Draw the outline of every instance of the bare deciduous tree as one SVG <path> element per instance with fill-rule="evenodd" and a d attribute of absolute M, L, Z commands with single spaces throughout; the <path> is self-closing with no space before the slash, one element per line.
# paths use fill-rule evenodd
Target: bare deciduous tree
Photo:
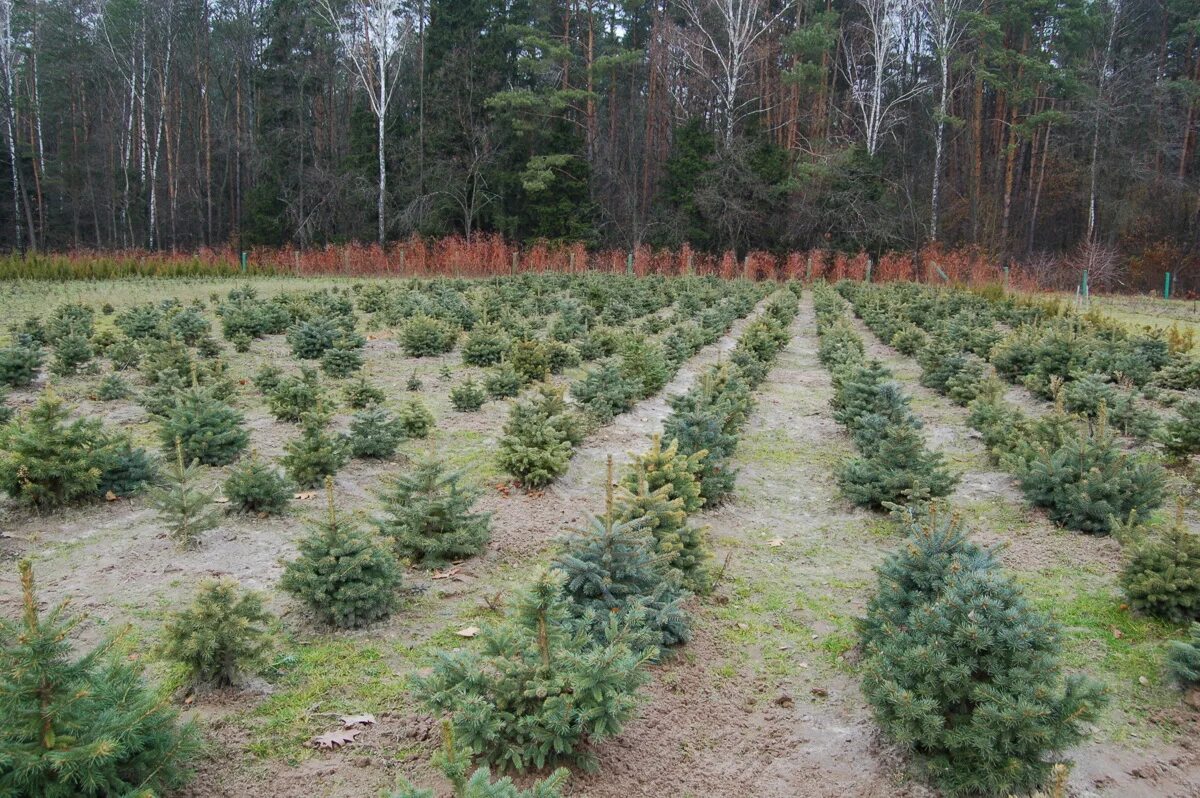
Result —
<path fill-rule="evenodd" d="M 935 242 L 938 237 L 938 223 L 940 199 L 940 185 L 948 104 L 951 91 L 949 69 L 951 55 L 961 40 L 965 27 L 963 16 L 966 0 L 918 0 L 939 72 L 939 96 L 934 141 L 935 148 L 931 192 L 931 211 L 929 231 L 930 239 Z"/>
<path fill-rule="evenodd" d="M 906 20 L 914 11 L 913 0 L 856 0 L 863 14 L 862 18 L 846 25 L 843 31 L 844 70 L 850 89 L 851 99 L 857 110 L 867 152 L 873 157 L 878 151 L 883 136 L 895 121 L 895 111 L 904 103 L 926 90 L 926 85 L 920 81 L 904 89 L 901 81 L 904 63 L 901 48 Z"/>
<path fill-rule="evenodd" d="M 378 241 L 384 244 L 387 230 L 386 217 L 387 169 L 385 149 L 386 118 L 399 82 L 399 73 L 411 38 L 413 23 L 397 0 L 353 0 L 340 13 L 331 0 L 320 0 L 322 12 L 339 33 L 347 60 L 355 76 L 368 95 L 371 110 L 377 121 L 378 195 L 377 201 Z"/>
<path fill-rule="evenodd" d="M 732 144 L 736 125 L 752 106 L 753 100 L 742 101 L 739 97 L 749 69 L 755 61 L 755 49 L 760 40 L 794 5 L 795 0 L 783 0 L 772 13 L 762 0 L 680 0 L 679 6 L 690 23 L 681 30 L 687 44 L 681 51 L 686 68 L 710 82 L 717 95 L 722 119 L 722 140 L 726 148 Z"/>

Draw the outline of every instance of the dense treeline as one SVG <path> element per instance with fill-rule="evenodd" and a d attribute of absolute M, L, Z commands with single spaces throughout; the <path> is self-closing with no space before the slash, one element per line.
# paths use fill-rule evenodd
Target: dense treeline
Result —
<path fill-rule="evenodd" d="M 1135 271 L 1186 270 L 1200 226 L 1196 188 L 1200 0 L 293 0 L 0 0 L 0 63 L 7 200 L 0 204 L 2 246 L 29 249 L 291 245 L 489 232 L 520 242 L 540 239 L 616 247 L 692 245 L 702 250 L 909 249 L 937 241 L 1031 261 L 1045 253 L 1076 253 L 1104 280 L 1119 250 Z"/>

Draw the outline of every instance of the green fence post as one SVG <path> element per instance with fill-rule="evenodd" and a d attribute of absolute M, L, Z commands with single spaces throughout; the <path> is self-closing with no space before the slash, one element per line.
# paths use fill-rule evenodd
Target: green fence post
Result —
<path fill-rule="evenodd" d="M 241 251 L 240 256 L 240 267 L 242 275 L 246 274 L 248 265 L 248 251 Z"/>
<path fill-rule="evenodd" d="M 873 261 L 870 257 L 868 259 L 865 272 L 865 283 L 870 283 L 872 275 L 873 267 Z"/>
<path fill-rule="evenodd" d="M 1007 293 L 1009 285 L 1010 267 L 1006 265 L 1003 269 L 1003 289 L 1004 293 Z"/>
<path fill-rule="evenodd" d="M 947 274 L 942 270 L 942 268 L 936 264 L 933 264 L 935 269 L 943 281 L 947 283 L 949 282 L 949 278 Z"/>
<path fill-rule="evenodd" d="M 634 272 L 634 255 L 632 251 L 627 254 L 627 274 L 632 275 Z"/>
<path fill-rule="evenodd" d="M 1083 302 L 1086 306 L 1089 296 L 1088 275 L 1088 269 L 1083 269 L 1082 273 L 1081 290 L 1081 294 Z"/>
<path fill-rule="evenodd" d="M 1167 271 L 1164 278 L 1164 286 L 1163 293 L 1164 299 L 1169 299 L 1171 291 L 1171 272 Z"/>

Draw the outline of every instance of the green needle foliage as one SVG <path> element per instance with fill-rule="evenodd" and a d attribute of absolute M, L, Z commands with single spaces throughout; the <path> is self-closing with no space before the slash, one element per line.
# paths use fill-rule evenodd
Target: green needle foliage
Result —
<path fill-rule="evenodd" d="M 275 383 L 273 387 L 261 387 L 267 395 L 267 400 L 271 411 L 279 421 L 298 422 L 304 414 L 322 400 L 324 392 L 320 384 L 320 378 L 315 370 L 303 367 L 300 375 L 277 376 L 273 378 Z"/>
<path fill-rule="evenodd" d="M 434 757 L 433 762 L 442 772 L 451 785 L 454 798 L 561 798 L 563 787 L 569 776 L 567 768 L 559 768 L 544 780 L 538 780 L 529 790 L 520 790 L 507 776 L 493 783 L 490 771 L 486 766 L 477 769 L 468 777 L 468 772 L 472 764 L 472 751 L 455 745 L 452 725 L 447 721 L 443 721 L 443 747 Z M 385 794 L 385 798 L 435 798 L 434 790 L 418 789 L 402 778 L 398 790 Z"/>
<path fill-rule="evenodd" d="M 411 317 L 399 332 L 399 341 L 404 353 L 411 357 L 422 357 L 440 355 L 452 350 L 458 338 L 458 330 L 442 320 L 421 315 Z"/>
<path fill-rule="evenodd" d="M 473 379 L 470 378 L 453 386 L 448 394 L 452 407 L 459 412 L 471 412 L 479 410 L 484 404 L 488 397 L 482 385 Z"/>
<path fill-rule="evenodd" d="M 433 414 L 420 400 L 414 398 L 402 404 L 397 414 L 397 418 L 401 428 L 406 437 L 414 439 L 426 438 L 436 422 Z"/>
<path fill-rule="evenodd" d="M 278 468 L 258 456 L 257 452 L 252 451 L 250 456 L 236 465 L 223 485 L 223 492 L 233 510 L 265 516 L 280 514 L 285 511 L 292 492 L 291 485 Z"/>
<path fill-rule="evenodd" d="M 174 614 L 165 626 L 162 652 L 164 657 L 185 667 L 192 684 L 237 685 L 240 676 L 261 664 L 271 644 L 267 628 L 273 617 L 264 609 L 262 596 L 254 591 L 242 591 L 236 579 L 225 579 L 203 581 L 191 606 Z"/>
<path fill-rule="evenodd" d="M 1111 530 L 1112 519 L 1126 517 L 1132 511 L 1143 517 L 1162 503 L 1165 476 L 1161 467 L 1151 462 L 1134 460 L 1117 445 L 1107 427 L 1105 415 L 1103 409 L 1091 430 L 1056 448 L 1041 446 L 1020 475 L 1021 486 L 1027 498 L 1032 504 L 1046 508 L 1051 519 L 1069 528 L 1096 534 L 1106 534 Z"/>
<path fill-rule="evenodd" d="M 537 488 L 549 484 L 566 472 L 574 446 L 582 436 L 578 421 L 562 401 L 561 391 L 546 388 L 536 396 L 513 404 L 499 445 L 498 460 L 500 467 L 526 487 Z"/>
<path fill-rule="evenodd" d="M 331 433 L 328 429 L 332 416 L 322 405 L 319 404 L 303 414 L 301 434 L 285 444 L 286 453 L 280 461 L 294 483 L 302 487 L 310 487 L 318 485 L 327 477 L 334 475 L 349 460 L 349 449 L 343 436 Z"/>
<path fill-rule="evenodd" d="M 518 395 L 523 385 L 523 381 L 520 376 L 509 363 L 503 363 L 488 371 L 484 379 L 484 387 L 489 397 L 495 399 L 509 398 Z"/>
<path fill-rule="evenodd" d="M 855 437 L 869 436 L 873 445 L 862 455 L 847 462 L 837 474 L 840 486 L 847 498 L 859 505 L 880 509 L 891 503 L 902 503 L 917 492 L 928 497 L 947 496 L 959 479 L 946 469 L 941 453 L 926 449 L 920 431 L 912 424 L 890 424 L 884 417 L 872 414 L 860 421 L 866 431 Z"/>
<path fill-rule="evenodd" d="M 183 786 L 190 777 L 187 761 L 199 751 L 199 737 L 192 725 L 179 726 L 177 713 L 147 687 L 139 670 L 126 658 L 115 655 L 117 639 L 110 639 L 73 660 L 72 633 L 83 618 L 69 614 L 66 602 L 41 615 L 30 563 L 20 564 L 23 612 L 18 620 L 0 619 L 0 778 L 0 794 L 59 798 L 152 795 Z"/>
<path fill-rule="evenodd" d="M 390 615 L 397 602 L 396 593 L 401 581 L 401 573 L 390 542 L 349 519 L 338 517 L 334 503 L 332 478 L 327 478 L 326 485 L 328 507 L 326 515 L 310 524 L 310 533 L 299 542 L 299 556 L 286 565 L 279 587 L 308 605 L 321 621 L 343 629 L 367 625 Z"/>
<path fill-rule="evenodd" d="M 29 411 L 10 420 L 0 431 L 0 489 L 22 504 L 42 510 L 54 509 L 71 503 L 101 495 L 99 489 L 111 464 L 108 441 L 100 421 L 91 417 L 70 420 L 68 411 L 61 398 L 48 388 Z"/>
<path fill-rule="evenodd" d="M 401 421 L 380 405 L 375 405 L 366 409 L 356 412 L 351 420 L 348 444 L 352 455 L 356 457 L 382 459 L 391 457 L 406 436 Z"/>
<path fill-rule="evenodd" d="M 677 582 L 671 579 L 664 567 L 667 558 L 656 554 L 656 539 L 644 531 L 645 517 L 623 521 L 617 519 L 612 487 L 612 460 L 608 464 L 608 483 L 605 515 L 601 518 L 589 517 L 586 527 L 571 531 L 562 541 L 552 567 L 564 576 L 564 591 L 576 621 L 590 626 L 592 635 L 602 641 L 610 618 L 615 617 L 635 629 L 633 623 L 640 623 L 641 638 L 634 645 L 657 656 L 657 650 L 686 642 L 690 637 L 690 619 L 680 605 L 684 595 Z"/>
<path fill-rule="evenodd" d="M 682 504 L 681 509 L 687 514 L 696 513 L 704 504 L 704 498 L 701 494 L 699 475 L 703 473 L 702 464 L 705 453 L 686 455 L 680 453 L 678 441 L 673 439 L 668 447 L 662 448 L 662 436 L 654 435 L 650 448 L 636 459 L 622 478 L 622 486 L 631 493 L 639 491 L 639 484 L 644 476 L 649 492 L 655 492 L 668 486 L 670 498 L 678 498 Z"/>
<path fill-rule="evenodd" d="M 511 345 L 511 341 L 499 326 L 491 324 L 476 326 L 467 336 L 462 346 L 461 353 L 464 364 L 483 367 L 497 364 L 501 361 Z"/>
<path fill-rule="evenodd" d="M 249 433 L 244 427 L 244 416 L 227 403 L 218 398 L 210 388 L 194 385 L 178 395 L 173 405 L 161 421 L 159 434 L 164 450 L 169 451 L 178 444 L 182 446 L 185 458 L 207 465 L 219 466 L 233 462 L 249 445 Z"/>
<path fill-rule="evenodd" d="M 37 374 L 43 362 L 43 355 L 40 346 L 33 344 L 16 344 L 0 349 L 0 383 L 12 387 L 22 387 L 30 385 Z"/>
<path fill-rule="evenodd" d="M 654 551 L 668 574 L 685 588 L 695 593 L 706 594 L 712 589 L 712 575 L 709 568 L 711 557 L 705 528 L 689 525 L 682 499 L 673 495 L 673 488 L 669 483 L 653 491 L 640 465 L 634 468 L 633 476 L 637 477 L 637 488 L 631 491 L 622 484 L 618 497 L 617 514 L 620 522 L 636 525 L 637 529 L 652 536 Z"/>
<path fill-rule="evenodd" d="M 449 713 L 456 738 L 490 764 L 522 771 L 565 760 L 589 770 L 596 766 L 594 756 L 586 746 L 618 734 L 638 706 L 637 690 L 644 682 L 647 653 L 635 653 L 629 642 L 630 630 L 609 617 L 603 641 L 596 642 L 586 628 L 574 622 L 560 582 L 546 573 L 522 596 L 508 619 L 481 632 L 477 651 L 459 650 L 441 653 L 431 675 L 416 679 L 416 692 L 433 713 Z"/>
<path fill-rule="evenodd" d="M 205 532 L 216 527 L 220 521 L 220 516 L 213 504 L 216 493 L 201 489 L 197 484 L 202 472 L 199 464 L 194 459 L 190 464 L 186 464 L 181 443 L 176 445 L 176 456 L 163 476 L 163 483 L 150 491 L 149 498 L 151 506 L 158 511 L 160 520 L 165 524 L 171 537 L 183 548 L 192 548 L 198 545 L 200 536 Z"/>
<path fill-rule="evenodd" d="M 90 339 L 81 333 L 71 333 L 57 341 L 54 348 L 54 355 L 50 370 L 55 374 L 62 376 L 69 376 L 75 374 L 79 367 L 91 360 L 93 353 Z"/>
<path fill-rule="evenodd" d="M 364 409 L 373 404 L 382 404 L 386 398 L 383 390 L 373 385 L 365 377 L 361 376 L 355 380 L 347 384 L 343 392 L 347 404 L 351 409 L 358 410 Z"/>
<path fill-rule="evenodd" d="M 1095 719 L 1105 700 L 1103 688 L 1081 676 L 1064 676 L 1058 659 L 1061 643 L 1058 626 L 1028 603 L 1017 586 L 990 555 L 969 541 L 958 523 L 935 510 L 927 515 L 909 513 L 910 538 L 879 569 L 878 591 L 860 625 L 863 649 L 863 691 L 885 733 L 914 752 L 924 769 L 946 795 L 1003 795 L 1027 792 L 1046 782 L 1052 768 L 1047 757 L 1079 743 L 1086 735 L 1085 725 Z"/>
<path fill-rule="evenodd" d="M 1168 529 L 1158 534 L 1149 534 L 1132 545 L 1132 552 L 1122 572 L 1120 580 L 1132 608 L 1179 624 L 1200 619 L 1200 536 L 1189 531 L 1183 516 L 1183 500 L 1178 503 L 1175 521 Z"/>
<path fill-rule="evenodd" d="M 1179 417 L 1168 420 L 1163 426 L 1160 437 L 1167 453 L 1173 457 L 1182 459 L 1200 452 L 1200 400 L 1193 399 L 1183 402 L 1176 406 Z"/>
<path fill-rule="evenodd" d="M 394 476 L 384 486 L 378 495 L 382 505 L 382 514 L 372 521 L 383 536 L 393 538 L 398 556 L 426 563 L 442 563 L 472 556 L 481 552 L 489 538 L 490 514 L 473 512 L 473 508 L 481 493 L 475 487 L 464 487 L 461 483 L 463 471 L 449 470 L 441 460 L 430 458 L 419 462 L 412 471 Z"/>
<path fill-rule="evenodd" d="M 1200 685 L 1200 623 L 1193 622 L 1190 627 L 1189 637 L 1181 641 L 1172 641 L 1169 646 L 1167 654 L 1167 667 L 1169 672 L 1179 683 L 1183 687 L 1188 688 Z"/>

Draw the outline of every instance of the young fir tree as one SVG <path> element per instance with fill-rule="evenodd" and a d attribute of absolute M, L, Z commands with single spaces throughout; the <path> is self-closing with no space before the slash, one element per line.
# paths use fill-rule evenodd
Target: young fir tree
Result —
<path fill-rule="evenodd" d="M 673 485 L 666 484 L 652 491 L 644 469 L 640 463 L 635 465 L 632 474 L 637 480 L 637 486 L 633 491 L 622 485 L 618 500 L 618 517 L 624 523 L 636 524 L 639 530 L 653 536 L 655 550 L 665 569 L 687 589 L 703 595 L 711 590 L 712 577 L 708 565 L 711 555 L 707 543 L 705 529 L 689 524 L 682 499 L 673 495 Z"/>
<path fill-rule="evenodd" d="M 1046 508 L 1051 519 L 1069 528 L 1096 534 L 1108 534 L 1113 517 L 1125 517 L 1132 511 L 1143 517 L 1161 504 L 1165 479 L 1162 467 L 1152 462 L 1135 460 L 1122 451 L 1107 428 L 1103 407 L 1091 430 L 1056 449 L 1042 446 L 1020 475 L 1020 483 L 1027 499 L 1034 505 Z"/>
<path fill-rule="evenodd" d="M 382 406 L 376 405 L 356 412 L 351 421 L 348 442 L 353 457 L 383 459 L 391 457 L 405 437 L 403 426 L 400 420 Z"/>
<path fill-rule="evenodd" d="M 249 446 L 249 434 L 244 425 L 244 416 L 227 403 L 216 397 L 211 388 L 194 385 L 176 396 L 174 403 L 160 423 L 159 436 L 165 451 L 170 451 L 178 444 L 182 446 L 185 458 L 206 465 L 219 466 L 233 462 Z"/>
<path fill-rule="evenodd" d="M 280 461 L 294 483 L 302 487 L 312 487 L 320 484 L 322 480 L 335 474 L 349 459 L 348 447 L 343 436 L 330 433 L 329 428 L 332 414 L 319 404 L 303 414 L 301 434 L 285 444 L 286 453 Z"/>
<path fill-rule="evenodd" d="M 521 597 L 509 619 L 481 631 L 478 651 L 459 650 L 441 653 L 431 675 L 417 680 L 416 691 L 432 712 L 450 714 L 456 738 L 492 765 L 524 771 L 566 759 L 588 770 L 595 767 L 594 754 L 585 746 L 618 734 L 638 706 L 637 691 L 646 679 L 643 666 L 649 660 L 646 652 L 635 653 L 629 642 L 630 631 L 611 617 L 602 640 L 598 643 L 572 616 L 560 582 L 546 573 Z"/>
<path fill-rule="evenodd" d="M 201 467 L 195 459 L 189 464 L 185 462 L 182 445 L 177 443 L 176 456 L 164 475 L 162 484 L 153 488 L 149 496 L 151 506 L 158 511 L 160 520 L 165 524 L 171 537 L 183 548 L 192 548 L 198 545 L 200 536 L 205 532 L 216 527 L 220 521 L 220 516 L 213 504 L 216 493 L 200 488 L 197 484 L 201 474 Z"/>
<path fill-rule="evenodd" d="M 575 421 L 567 417 L 568 411 L 559 407 L 550 394 L 544 393 L 539 397 L 519 401 L 513 404 L 499 445 L 498 460 L 500 467 L 513 476 L 525 487 L 537 488 L 549 484 L 567 471 L 574 444 L 572 438 Z"/>
<path fill-rule="evenodd" d="M 704 503 L 710 507 L 720 504 L 732 493 L 735 485 L 737 472 L 732 465 L 732 455 L 737 445 L 737 436 L 726 430 L 726 417 L 718 407 L 709 406 L 680 412 L 673 412 L 664 425 L 664 435 L 672 440 L 672 445 L 678 445 L 680 451 L 690 458 L 695 457 L 699 467 L 696 476 Z"/>
<path fill-rule="evenodd" d="M 223 492 L 233 510 L 262 516 L 277 515 L 285 511 L 291 495 L 291 485 L 277 467 L 259 457 L 256 451 L 252 451 L 249 456 L 236 465 L 224 483 Z"/>
<path fill-rule="evenodd" d="M 293 422 L 299 421 L 305 413 L 322 402 L 324 393 L 320 383 L 320 379 L 316 371 L 308 368 L 303 368 L 300 375 L 280 376 L 274 386 L 269 389 L 264 388 L 270 409 L 278 420 Z"/>
<path fill-rule="evenodd" d="M 1200 400 L 1188 400 L 1176 406 L 1179 417 L 1168 420 L 1163 426 L 1160 437 L 1166 452 L 1174 458 L 1186 458 L 1194 454 L 1200 453 Z"/>
<path fill-rule="evenodd" d="M 1015 582 L 956 528 L 924 517 L 917 520 L 911 539 L 879 569 L 879 590 L 863 623 L 863 691 L 885 733 L 914 750 L 929 775 L 947 795 L 1003 794 L 1028 791 L 1045 782 L 1051 767 L 1046 755 L 1067 749 L 1086 737 L 1085 724 L 1094 720 L 1105 699 L 1102 687 L 1081 676 L 1064 677 L 1057 657 L 1062 645 L 1056 625 L 1025 600 Z"/>
<path fill-rule="evenodd" d="M 426 438 L 435 424 L 434 414 L 418 399 L 414 398 L 402 404 L 397 414 L 397 418 L 401 429 L 406 437 L 414 439 Z"/>
<path fill-rule="evenodd" d="M 863 506 L 881 508 L 890 503 L 902 502 L 916 490 L 923 490 L 928 497 L 940 497 L 948 495 L 959 479 L 946 470 L 941 454 L 927 449 L 919 431 L 910 424 L 890 424 L 883 417 L 871 414 L 863 423 L 873 437 L 874 445 L 861 456 L 848 461 L 840 470 L 837 476 L 842 490 L 851 501 Z"/>
<path fill-rule="evenodd" d="M 347 384 L 343 392 L 347 405 L 353 410 L 362 410 L 374 404 L 382 404 L 385 399 L 385 394 L 381 389 L 373 385 L 364 377 L 361 376 L 355 380 Z"/>
<path fill-rule="evenodd" d="M 328 508 L 325 516 L 310 524 L 310 533 L 299 541 L 299 557 L 287 563 L 280 585 L 282 589 L 307 604 L 321 621 L 342 628 L 360 627 L 387 617 L 397 604 L 396 591 L 400 584 L 401 574 L 390 540 L 384 539 L 350 519 L 340 518 L 335 510 L 332 478 L 326 478 Z"/>
<path fill-rule="evenodd" d="M 460 412 L 471 412 L 479 410 L 487 400 L 487 394 L 482 385 L 473 379 L 469 378 L 452 387 L 449 393 L 450 402 L 453 408 Z"/>
<path fill-rule="evenodd" d="M 95 453 L 100 474 L 100 478 L 96 493 L 103 498 L 111 494 L 117 497 L 127 497 L 139 492 L 158 479 L 158 464 L 143 448 L 134 446 L 129 434 L 123 433 L 106 434 Z"/>
<path fill-rule="evenodd" d="M 661 435 L 654 435 L 649 450 L 636 458 L 622 479 L 622 486 L 631 493 L 637 493 L 642 476 L 646 481 L 648 490 L 653 493 L 665 487 L 669 488 L 670 497 L 680 499 L 684 513 L 691 514 L 697 512 L 705 503 L 700 489 L 699 477 L 703 472 L 702 462 L 706 453 L 688 455 L 680 454 L 678 440 L 672 440 L 669 446 L 663 448 Z"/>
<path fill-rule="evenodd" d="M 75 374 L 81 366 L 92 359 L 93 352 L 90 340 L 87 336 L 81 333 L 71 333 L 58 340 L 54 348 L 54 355 L 50 370 L 55 374 L 62 376 L 69 376 Z"/>
<path fill-rule="evenodd" d="M 32 344 L 18 344 L 0 348 L 0 383 L 12 387 L 24 387 L 30 385 L 36 376 L 43 362 L 43 355 L 40 346 Z"/>
<path fill-rule="evenodd" d="M 103 475 L 102 448 L 103 432 L 101 422 L 93 418 L 69 419 L 69 412 L 61 399 L 52 390 L 46 389 L 32 408 L 0 429 L 0 488 L 20 503 L 42 510 L 52 509 L 96 495 Z"/>
<path fill-rule="evenodd" d="M 509 363 L 502 363 L 489 370 L 484 379 L 484 387 L 489 397 L 495 399 L 510 398 L 518 395 L 523 384 L 521 377 Z"/>
<path fill-rule="evenodd" d="M 1200 685 L 1200 622 L 1193 622 L 1190 627 L 1189 636 L 1186 640 L 1173 641 L 1169 644 L 1166 661 L 1168 671 L 1175 680 L 1184 688 L 1190 688 Z"/>
<path fill-rule="evenodd" d="M 1120 580 L 1125 593 L 1134 609 L 1177 623 L 1200 620 L 1200 536 L 1191 532 L 1187 527 L 1183 514 L 1183 503 L 1180 499 L 1174 523 L 1165 531 L 1133 542 L 1131 553 L 1123 569 Z"/>
<path fill-rule="evenodd" d="M 240 676 L 260 665 L 271 644 L 267 627 L 273 618 L 264 608 L 262 595 L 253 591 L 242 591 L 236 579 L 225 579 L 203 581 L 191 606 L 174 614 L 165 626 L 162 653 L 168 659 L 184 666 L 192 683 L 211 683 L 217 686 L 237 685 Z"/>
<path fill-rule="evenodd" d="M 443 746 L 434 756 L 433 763 L 444 775 L 451 785 L 454 798 L 561 798 L 564 785 L 569 776 L 567 768 L 559 768 L 545 779 L 537 781 L 529 790 L 520 790 L 507 776 L 493 783 L 489 767 L 481 767 L 468 774 L 472 765 L 473 751 L 455 745 L 453 727 L 448 721 L 443 720 L 442 728 Z M 384 798 L 436 798 L 433 790 L 416 788 L 402 777 L 397 790 L 385 794 Z"/>
<path fill-rule="evenodd" d="M 426 563 L 441 563 L 472 556 L 481 552 L 489 538 L 490 514 L 473 512 L 473 507 L 481 494 L 478 489 L 461 485 L 462 471 L 448 469 L 443 461 L 433 458 L 422 460 L 411 472 L 397 474 L 388 481 L 378 495 L 382 505 L 382 514 L 372 521 L 382 534 L 394 540 L 397 555 Z"/>
<path fill-rule="evenodd" d="M 634 646 L 658 654 L 657 650 L 686 642 L 690 637 L 690 620 L 681 605 L 684 593 L 663 567 L 667 558 L 655 552 L 656 540 L 642 528 L 648 520 L 644 516 L 630 521 L 618 521 L 612 486 L 612 461 L 609 457 L 605 515 L 601 518 L 589 517 L 586 527 L 573 530 L 562 540 L 552 568 L 564 575 L 564 591 L 573 617 L 599 639 L 603 639 L 610 618 L 615 616 L 635 631 Z"/>
<path fill-rule="evenodd" d="M 116 655 L 117 639 L 110 639 L 73 659 L 72 633 L 82 619 L 69 614 L 66 602 L 43 614 L 36 596 L 31 564 L 20 564 L 23 610 L 19 620 L 0 619 L 0 698 L 4 721 L 0 726 L 0 794 L 55 797 L 158 794 L 181 786 L 191 777 L 186 762 L 199 750 L 199 738 L 192 726 L 178 726 L 178 713 L 146 686 L 141 673 L 129 658 Z"/>
<path fill-rule="evenodd" d="M 95 398 L 101 401 L 109 402 L 128 398 L 131 393 L 129 384 L 116 373 L 110 373 L 101 380 L 95 391 Z"/>

